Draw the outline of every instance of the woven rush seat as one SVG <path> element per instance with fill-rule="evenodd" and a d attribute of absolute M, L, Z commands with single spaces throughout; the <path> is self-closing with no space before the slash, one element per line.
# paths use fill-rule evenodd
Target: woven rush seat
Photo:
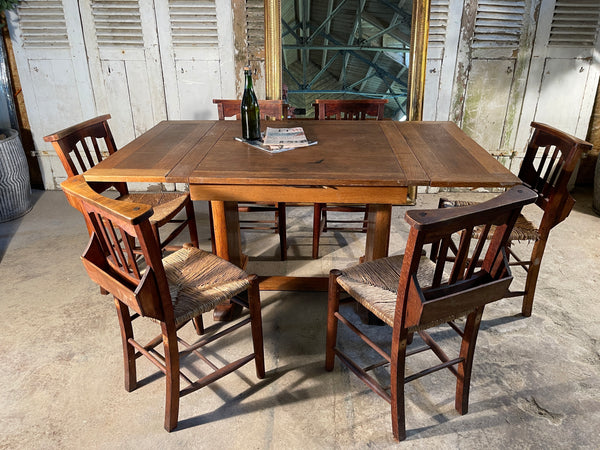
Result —
<path fill-rule="evenodd" d="M 537 227 L 522 214 L 520 214 L 516 222 L 510 237 L 510 241 L 526 241 L 533 242 L 537 241 L 540 237 L 539 231 Z M 469 206 L 478 204 L 480 202 L 456 200 L 452 200 L 444 198 L 440 198 L 438 207 L 443 208 L 458 207 Z M 479 227 L 474 230 L 473 235 L 474 238 L 478 238 L 483 228 Z M 492 227 L 490 233 L 488 234 L 488 238 L 492 236 L 495 227 Z"/>
<path fill-rule="evenodd" d="M 183 248 L 163 258 L 163 263 L 173 306 L 176 325 L 180 325 L 202 313 L 210 311 L 220 303 L 227 301 L 237 294 L 247 289 L 249 285 L 248 274 L 241 269 L 211 253 L 195 248 Z"/>
<path fill-rule="evenodd" d="M 154 212 L 150 219 L 150 223 L 161 226 L 169 222 L 174 214 L 180 211 L 185 205 L 188 200 L 188 194 L 172 193 L 129 193 L 116 198 L 120 200 L 133 203 L 139 203 L 152 206 Z"/>
<path fill-rule="evenodd" d="M 386 324 L 393 327 L 401 267 L 404 259 L 404 255 L 397 255 L 367 262 L 344 269 L 337 279 L 340 286 L 362 305 L 370 311 Z M 417 273 L 417 280 L 432 280 L 436 265 L 427 256 L 422 256 Z M 442 280 L 448 280 L 445 273 Z"/>

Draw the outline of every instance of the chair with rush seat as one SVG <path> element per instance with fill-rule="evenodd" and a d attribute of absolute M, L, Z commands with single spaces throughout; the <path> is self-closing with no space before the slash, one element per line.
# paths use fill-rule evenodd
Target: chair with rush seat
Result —
<path fill-rule="evenodd" d="M 318 258 L 321 233 L 329 231 L 352 232 L 367 233 L 368 214 L 366 205 L 350 205 L 314 203 L 313 230 L 312 259 Z M 352 100 L 339 100 L 317 99 L 313 105 L 315 109 L 315 119 L 320 120 L 364 120 L 369 119 L 382 120 L 384 116 L 384 107 L 388 100 L 384 99 Z M 335 220 L 328 216 L 328 212 L 341 212 L 362 213 L 362 219 L 339 219 Z"/>
<path fill-rule="evenodd" d="M 526 317 L 531 316 L 536 286 L 543 255 L 551 230 L 568 216 L 574 205 L 575 201 L 569 192 L 568 185 L 574 171 L 583 154 L 591 150 L 591 144 L 545 124 L 532 122 L 533 131 L 518 175 L 524 185 L 534 190 L 538 195 L 536 205 L 544 211 L 538 226 L 524 216 L 520 215 L 509 241 L 525 240 L 534 242 L 531 254 L 528 259 L 521 259 L 512 246 L 508 247 L 509 257 L 513 260 L 510 264 L 519 266 L 526 270 L 527 277 L 524 291 L 511 292 L 510 296 L 523 296 L 522 315 Z M 439 204 L 439 208 L 445 208 L 473 204 L 473 202 L 457 201 L 441 198 Z"/>
<path fill-rule="evenodd" d="M 330 275 L 327 325 L 326 370 L 333 370 L 335 356 L 376 393 L 391 404 L 392 428 L 395 439 L 402 440 L 406 438 L 404 396 L 404 384 L 447 367 L 457 378 L 455 407 L 460 414 L 467 414 L 471 372 L 477 335 L 485 305 L 506 296 L 512 280 L 505 251 L 511 231 L 523 206 L 536 200 L 535 192 L 523 186 L 519 186 L 485 203 L 456 209 L 409 210 L 405 217 L 410 226 L 405 254 L 378 259 L 341 270 L 333 270 Z M 342 289 L 392 329 L 391 353 L 383 349 L 339 312 L 340 294 Z M 342 346 L 338 345 L 338 320 L 346 325 L 383 358 L 383 362 L 375 362 L 364 367 Z M 448 356 L 439 344 L 424 330 L 446 323 L 462 338 L 458 358 Z M 442 364 L 406 376 L 406 357 L 431 349 Z M 446 267 L 446 254 L 453 236 L 459 240 L 457 256 L 450 267 Z M 424 255 L 424 246 L 438 242 L 438 256 L 435 263 Z M 425 345 L 414 349 L 406 349 L 416 332 Z M 453 320 L 466 316 L 466 324 L 462 329 Z M 477 234 L 478 240 L 474 247 L 470 247 L 471 237 Z M 387 387 L 391 384 L 390 391 L 379 382 L 380 376 Z M 481 257 L 484 261 L 480 267 L 477 262 Z M 389 372 L 383 368 L 389 365 Z"/>
<path fill-rule="evenodd" d="M 168 432 L 177 427 L 180 397 L 195 391 L 236 370 L 254 359 L 258 378 L 265 376 L 261 314 L 258 280 L 255 275 L 247 275 L 243 270 L 211 253 L 187 245 L 163 258 L 151 221 L 153 211 L 152 206 L 106 198 L 94 191 L 81 176 L 74 176 L 61 184 L 71 204 L 85 214 L 92 229 L 92 236 L 82 258 L 83 264 L 91 279 L 105 291 L 113 295 L 120 325 L 124 358 L 125 387 L 128 392 L 136 389 L 136 359 L 141 356 L 147 357 L 166 376 L 166 401 L 164 427 Z M 207 329 L 204 337 L 191 345 L 178 336 L 178 330 L 187 323 L 231 299 L 249 309 L 249 316 L 227 327 L 216 325 Z M 215 354 L 213 342 L 246 324 L 250 324 L 252 339 L 252 352 L 229 363 L 223 363 L 223 355 L 219 354 L 220 368 L 206 357 Z M 145 344 L 135 339 L 132 321 L 146 317 L 161 327 L 159 335 Z M 205 372 L 204 368 L 194 366 L 187 376 L 182 370 L 181 359 L 192 353 L 209 366 L 208 374 L 192 382 L 192 373 Z M 140 243 L 141 255 L 135 254 L 132 244 L 136 240 Z M 247 301 L 240 296 L 247 291 Z M 180 388 L 180 378 L 187 384 Z M 158 348 L 161 343 L 164 351 L 160 352 Z"/>
<path fill-rule="evenodd" d="M 193 204 L 188 193 L 130 193 L 126 183 L 92 183 L 91 187 L 98 192 L 102 192 L 114 186 L 120 194 L 118 199 L 128 202 L 152 205 L 154 213 L 150 220 L 151 224 L 163 250 L 175 250 L 182 247 L 168 245 L 188 226 L 191 243 L 198 248 L 198 238 Z M 69 178 L 79 175 L 97 164 L 104 159 L 103 155 L 104 151 L 111 155 L 117 151 L 115 143 L 107 121 L 112 116 L 104 115 L 70 127 L 58 132 L 44 137 L 45 142 L 51 142 L 65 169 Z M 167 224 L 175 224 L 176 228 L 164 239 L 160 239 L 159 229 Z M 186 219 L 175 219 L 176 214 L 185 209 Z M 91 234 L 91 225 L 87 223 L 88 229 Z"/>
<path fill-rule="evenodd" d="M 280 259 L 283 261 L 287 259 L 286 208 L 286 203 L 245 202 L 239 204 L 238 211 L 244 213 L 255 213 L 274 212 L 273 219 L 264 220 L 264 219 L 253 220 L 249 219 L 240 219 L 240 230 L 271 230 L 279 235 L 280 245 Z M 259 104 L 260 116 L 262 120 L 269 118 L 276 120 L 281 120 L 287 117 L 288 104 L 280 100 L 259 100 Z M 218 110 L 219 120 L 223 120 L 234 117 L 235 119 L 240 120 L 241 112 L 241 100 L 213 99 L 213 103 L 217 105 Z"/>

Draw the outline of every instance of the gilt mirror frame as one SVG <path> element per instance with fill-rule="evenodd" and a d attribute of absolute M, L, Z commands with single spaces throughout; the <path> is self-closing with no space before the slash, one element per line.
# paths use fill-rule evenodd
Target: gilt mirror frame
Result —
<path fill-rule="evenodd" d="M 422 120 L 426 65 L 430 7 L 430 0 L 413 0 L 412 11 L 411 38 L 411 46 L 409 67 L 408 86 L 407 119 L 413 121 Z M 266 99 L 280 99 L 282 90 L 282 53 L 281 24 L 281 0 L 264 0 L 265 30 L 265 63 Z"/>

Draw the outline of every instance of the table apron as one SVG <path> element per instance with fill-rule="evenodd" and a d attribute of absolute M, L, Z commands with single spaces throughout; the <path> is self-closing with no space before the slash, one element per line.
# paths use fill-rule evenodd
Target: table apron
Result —
<path fill-rule="evenodd" d="M 289 202 L 326 203 L 393 204 L 400 205 L 407 204 L 408 187 L 384 187 L 362 186 L 354 187 L 342 186 L 338 187 L 312 186 L 244 185 L 190 184 L 190 195 L 192 200 L 198 201 L 202 200 L 248 202 Z"/>

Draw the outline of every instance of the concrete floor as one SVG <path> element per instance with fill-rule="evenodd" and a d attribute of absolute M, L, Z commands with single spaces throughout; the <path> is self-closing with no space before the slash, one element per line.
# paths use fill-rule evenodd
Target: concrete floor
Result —
<path fill-rule="evenodd" d="M 78 258 L 88 240 L 80 213 L 69 207 L 61 192 L 35 192 L 35 208 L 23 218 L 0 225 L 0 314 L 2 326 L 0 373 L 0 448 L 242 448 L 246 449 L 391 448 L 529 448 L 600 448 L 600 218 L 591 211 L 592 192 L 578 187 L 574 193 L 578 201 L 568 220 L 553 231 L 544 261 L 532 318 L 520 317 L 520 299 L 502 300 L 486 308 L 478 342 L 472 379 L 469 414 L 460 417 L 453 408 L 454 377 L 445 370 L 407 385 L 407 441 L 399 445 L 392 441 L 389 406 L 340 365 L 330 374 L 323 370 L 326 293 L 272 292 L 262 294 L 267 378 L 257 381 L 252 364 L 181 400 L 179 429 L 169 434 L 163 430 L 164 382 L 152 365 L 143 358 L 137 363 L 141 386 L 130 394 L 123 389 L 121 342 L 112 299 L 99 295 L 98 289 L 88 278 Z M 277 252 L 277 236 L 261 233 L 245 234 L 244 245 L 252 260 L 247 271 L 261 273 L 317 274 L 353 263 L 361 254 L 365 235 L 335 235 L 325 237 L 321 260 L 309 260 L 311 208 L 289 210 L 290 261 L 284 263 L 267 261 Z M 391 254 L 401 252 L 405 244 L 404 208 L 394 208 Z M 245 329 L 220 346 L 228 357 L 250 348 Z M 195 204 L 204 246 L 209 249 L 207 216 L 203 203 Z M 434 207 L 437 195 L 419 195 L 418 207 Z M 371 326 L 376 340 L 389 339 L 389 329 Z M 522 283 L 525 275 L 515 270 L 516 284 Z M 148 333 L 155 325 L 147 322 L 141 332 Z M 439 332 L 443 342 L 450 337 Z"/>

